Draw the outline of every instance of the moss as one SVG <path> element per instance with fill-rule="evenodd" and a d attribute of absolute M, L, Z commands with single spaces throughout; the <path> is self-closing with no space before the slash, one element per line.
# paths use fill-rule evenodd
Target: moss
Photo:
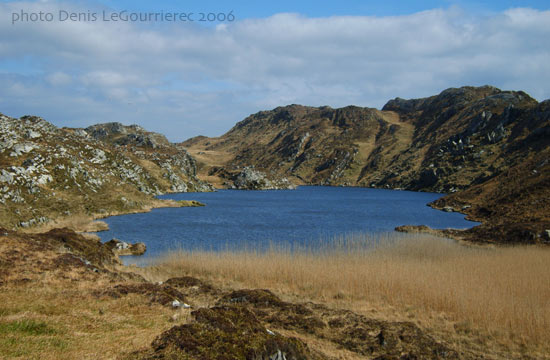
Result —
<path fill-rule="evenodd" d="M 45 322 L 26 319 L 20 320 L 8 322 L 0 323 L 0 334 L 5 334 L 16 333 L 23 334 L 31 336 L 50 335 L 55 334 L 56 330 L 47 325 Z"/>
<path fill-rule="evenodd" d="M 212 359 L 267 359 L 280 352 L 288 360 L 312 359 L 319 358 L 308 350 L 307 346 L 298 339 L 284 337 L 278 334 L 268 332 L 251 311 L 241 306 L 220 306 L 211 308 L 205 308 L 194 311 L 191 315 L 196 319 L 193 323 L 174 327 L 165 332 L 154 341 L 152 345 L 153 351 L 144 358 L 170 358 L 185 359 L 189 358 Z"/>
<path fill-rule="evenodd" d="M 185 301 L 184 295 L 180 292 L 170 286 L 147 283 L 139 283 L 137 284 L 120 284 L 106 290 L 96 292 L 96 296 L 108 296 L 114 298 L 119 298 L 131 294 L 140 294 L 145 296 L 149 299 L 151 303 L 157 303 L 163 305 L 167 305 L 172 303 L 172 301 L 177 300 L 181 302 Z"/>
<path fill-rule="evenodd" d="M 191 277 L 185 276 L 183 277 L 171 278 L 163 282 L 167 285 L 180 289 L 187 289 L 191 288 L 195 289 L 199 292 L 206 293 L 214 293 L 219 291 L 210 284 L 198 279 Z"/>
<path fill-rule="evenodd" d="M 88 239 L 81 235 L 69 229 L 65 228 L 63 229 L 55 229 L 45 233 L 33 236 L 33 239 L 56 245 L 61 245 L 69 250 L 73 254 L 81 257 L 91 262 L 94 266 L 99 267 L 105 264 L 115 264 L 117 261 L 112 251 L 102 243 Z"/>

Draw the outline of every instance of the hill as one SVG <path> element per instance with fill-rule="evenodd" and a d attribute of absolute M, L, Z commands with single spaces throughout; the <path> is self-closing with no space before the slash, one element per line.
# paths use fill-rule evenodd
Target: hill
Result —
<path fill-rule="evenodd" d="M 138 126 L 127 126 L 117 123 L 96 125 L 85 129 L 58 128 L 39 117 L 27 116 L 17 119 L 0 114 L 0 217 L 0 226 L 8 228 L 26 228 L 65 218 L 84 216 L 104 216 L 117 213 L 139 211 L 155 203 L 153 196 L 166 192 L 209 191 L 211 187 L 196 177 L 196 165 L 194 159 L 183 149 L 168 142 L 164 136 L 146 131 Z"/>
<path fill-rule="evenodd" d="M 465 212 L 473 219 L 491 223 L 492 235 L 504 236 L 502 241 L 520 241 L 525 233 L 535 241 L 544 240 L 549 219 L 547 186 L 548 181 L 547 162 L 550 142 L 549 101 L 539 103 L 523 91 L 503 91 L 492 86 L 450 88 L 433 97 L 408 100 L 397 98 L 388 102 L 381 110 L 351 106 L 338 109 L 292 105 L 256 113 L 246 118 L 221 137 L 216 138 L 196 137 L 181 144 L 198 160 L 199 176 L 219 186 L 242 188 L 261 188 L 259 181 L 248 181 L 250 172 L 263 175 L 270 184 L 279 183 L 344 186 L 362 186 L 437 192 L 454 194 L 435 203 L 436 207 Z M 516 225 L 502 233 L 502 224 L 512 222 Z"/>

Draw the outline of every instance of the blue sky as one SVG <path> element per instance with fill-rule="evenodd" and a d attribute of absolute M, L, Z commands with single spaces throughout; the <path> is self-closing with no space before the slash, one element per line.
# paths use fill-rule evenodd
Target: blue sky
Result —
<path fill-rule="evenodd" d="M 434 95 L 449 87 L 490 84 L 503 89 L 524 90 L 539 100 L 550 99 L 550 6 L 544 1 L 287 1 L 270 2 L 245 1 L 41 1 L 0 1 L 0 112 L 16 117 L 28 114 L 40 115 L 58 126 L 84 127 L 95 123 L 117 121 L 127 124 L 136 123 L 148 129 L 165 133 L 173 141 L 180 141 L 199 134 L 211 136 L 221 135 L 251 113 L 293 103 L 315 106 L 339 107 L 351 104 L 379 108 L 394 97 L 412 98 Z M 59 11 L 82 12 L 103 12 L 123 11 L 220 12 L 233 11 L 237 21 L 218 23 L 155 23 L 91 21 L 12 22 L 14 13 L 50 12 L 57 16 Z"/>
<path fill-rule="evenodd" d="M 536 9 L 549 9 L 549 1 L 539 0 L 513 1 L 509 0 L 474 1 L 456 0 L 437 1 L 433 0 L 412 1 L 408 0 L 393 1 L 389 0 L 383 1 L 348 0 L 332 1 L 317 1 L 311 0 L 301 1 L 291 0 L 269 1 L 228 1 L 214 0 L 192 1 L 170 1 L 166 0 L 154 1 L 147 1 L 143 0 L 137 1 L 128 0 L 122 1 L 109 1 L 105 0 L 100 2 L 114 8 L 136 9 L 146 11 L 154 11 L 160 9 L 175 9 L 183 11 L 191 10 L 196 11 L 223 11 L 234 10 L 240 19 L 247 18 L 267 17 L 277 13 L 293 12 L 312 17 L 322 17 L 342 15 L 390 16 L 410 14 L 421 11 L 437 8 L 446 8 L 450 6 L 459 6 L 464 9 L 470 9 L 479 12 L 496 12 L 515 7 L 530 7 Z"/>

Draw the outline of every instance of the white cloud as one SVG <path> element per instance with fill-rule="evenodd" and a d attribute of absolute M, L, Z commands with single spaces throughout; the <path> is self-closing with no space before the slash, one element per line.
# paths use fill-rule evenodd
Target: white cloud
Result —
<path fill-rule="evenodd" d="M 63 72 L 59 71 L 50 74 L 46 76 L 46 79 L 49 84 L 53 86 L 61 86 L 70 84 L 72 80 L 71 76 Z"/>
<path fill-rule="evenodd" d="M 391 98 L 429 96 L 451 86 L 491 84 L 502 88 L 524 90 L 540 100 L 550 97 L 550 49 L 547 45 L 550 34 L 550 12 L 515 8 L 492 16 L 475 16 L 457 8 L 431 10 L 411 15 L 387 17 L 344 17 L 310 18 L 294 14 L 279 14 L 263 19 L 252 19 L 211 27 L 201 27 L 194 24 L 152 24 L 88 22 L 44 22 L 11 24 L 11 11 L 50 11 L 55 14 L 61 9 L 80 11 L 89 9 L 51 1 L 36 3 L 0 3 L 0 71 L 3 85 L 0 89 L 0 111 L 15 115 L 33 112 L 61 125 L 84 126 L 94 122 L 114 121 L 135 122 L 153 130 L 168 132 L 171 139 L 176 140 L 201 133 L 218 136 L 249 113 L 290 103 L 339 106 L 350 104 L 380 107 Z M 9 70 L 2 70 L 2 62 L 31 58 L 36 70 L 30 75 L 11 66 Z"/>

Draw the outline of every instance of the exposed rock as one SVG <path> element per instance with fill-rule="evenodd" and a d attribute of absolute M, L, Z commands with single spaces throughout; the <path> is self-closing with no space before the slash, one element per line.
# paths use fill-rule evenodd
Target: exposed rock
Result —
<path fill-rule="evenodd" d="M 25 137 L 28 139 L 35 139 L 41 137 L 41 135 L 40 133 L 33 130 L 29 130 L 25 133 Z"/>
<path fill-rule="evenodd" d="M 406 233 L 426 233 L 433 229 L 425 225 L 402 225 L 404 226 L 399 226 L 395 228 L 395 231 Z"/>
<path fill-rule="evenodd" d="M 213 187 L 197 178 L 195 160 L 183 149 L 170 143 L 161 135 L 148 132 L 138 126 L 126 126 L 116 123 L 92 126 L 86 130 L 80 129 L 57 128 L 41 118 L 28 116 L 16 119 L 1 115 L 0 125 L 0 224 L 8 228 L 31 227 L 41 223 L 31 220 L 42 217 L 59 218 L 72 214 L 82 214 L 86 216 L 97 213 L 122 212 L 141 209 L 154 201 L 152 196 L 168 192 L 211 191 Z"/>
<path fill-rule="evenodd" d="M 112 239 L 104 244 L 111 249 L 116 255 L 123 256 L 133 255 L 136 256 L 143 255 L 146 251 L 146 245 L 140 242 L 138 243 L 132 244 L 116 239 Z"/>
<path fill-rule="evenodd" d="M 23 154 L 28 153 L 37 148 L 33 145 L 28 143 L 21 143 L 19 144 L 15 144 L 13 147 L 13 151 L 10 155 L 10 156 L 15 157 L 21 156 Z"/>
<path fill-rule="evenodd" d="M 181 302 L 177 300 L 174 300 L 171 305 L 172 305 L 173 308 L 178 308 L 187 309 L 191 308 L 191 305 Z"/>
<path fill-rule="evenodd" d="M 113 123 L 109 123 L 94 125 L 87 128 L 85 130 L 90 136 L 99 140 L 106 141 L 119 145 L 130 145 L 156 149 L 163 146 L 169 146 L 170 144 L 164 135 L 145 131 L 142 127 L 135 125 L 126 126 L 120 123 L 115 122 Z"/>
<path fill-rule="evenodd" d="M 236 185 L 229 180 L 250 168 L 270 179 L 288 178 L 294 184 L 344 186 L 358 186 L 451 193 L 457 204 L 437 202 L 437 208 L 468 213 L 470 219 L 492 223 L 484 230 L 476 230 L 478 235 L 489 236 L 489 229 L 496 231 L 491 237 L 497 241 L 520 240 L 521 233 L 513 223 L 538 224 L 535 228 L 524 233 L 528 242 L 534 236 L 538 240 L 550 221 L 548 195 L 550 172 L 545 164 L 550 155 L 550 101 L 538 102 L 522 91 L 503 91 L 492 86 L 466 87 L 448 89 L 435 96 L 410 100 L 397 98 L 388 102 L 382 111 L 351 106 L 339 109 L 291 105 L 250 115 L 221 137 L 215 138 L 198 137 L 182 143 L 192 154 L 201 152 L 200 176 L 210 179 L 217 177 L 220 185 L 248 188 L 270 188 L 270 184 L 255 174 L 241 174 Z M 501 232 L 507 225 L 510 237 Z"/>
<path fill-rule="evenodd" d="M 236 189 L 245 190 L 258 190 L 281 189 L 291 189 L 296 188 L 286 178 L 275 180 L 271 180 L 267 178 L 265 173 L 255 170 L 250 167 L 245 167 L 242 171 L 235 176 L 233 180 L 234 186 Z"/>
<path fill-rule="evenodd" d="M 520 162 L 530 151 L 530 144 L 536 138 L 526 139 L 544 132 L 545 123 L 544 102 L 540 104 L 523 92 L 503 91 L 492 86 L 450 88 L 435 96 L 420 99 L 406 100 L 397 98 L 388 102 L 382 111 L 352 106 L 339 109 L 291 105 L 250 115 L 227 133 L 218 138 L 195 138 L 182 143 L 193 153 L 220 153 L 229 160 L 220 167 L 220 161 L 209 156 L 203 156 L 202 176 L 220 176 L 220 184 L 227 183 L 235 176 L 244 168 L 253 167 L 255 171 L 263 172 L 268 180 L 286 178 L 297 184 L 357 186 L 369 186 L 441 192 L 457 192 L 473 184 L 482 182 Z M 250 184 L 243 184 L 243 188 L 256 188 L 260 178 Z M 537 135 L 540 142 L 545 136 Z M 210 167 L 209 160 L 216 164 Z"/>

